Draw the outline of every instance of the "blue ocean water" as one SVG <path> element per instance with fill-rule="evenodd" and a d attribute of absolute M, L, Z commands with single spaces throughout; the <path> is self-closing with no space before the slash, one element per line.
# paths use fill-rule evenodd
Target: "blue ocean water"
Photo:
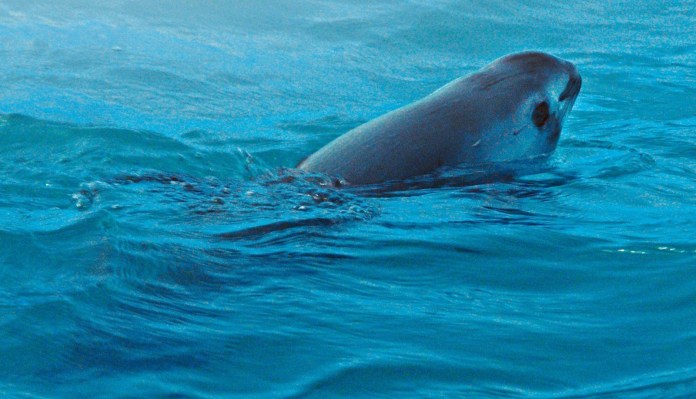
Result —
<path fill-rule="evenodd" d="M 400 1 L 388 0 L 166 1 L 2 0 L 0 10 L 0 396 L 11 398 L 216 398 L 499 397 L 522 398 L 696 398 L 696 1 L 593 1 L 556 4 L 538 1 Z M 412 101 L 502 55 L 526 49 L 544 50 L 577 64 L 584 84 L 553 156 L 537 170 L 510 179 L 365 192 L 327 187 L 321 179 L 303 179 L 286 169 L 350 128 Z"/>

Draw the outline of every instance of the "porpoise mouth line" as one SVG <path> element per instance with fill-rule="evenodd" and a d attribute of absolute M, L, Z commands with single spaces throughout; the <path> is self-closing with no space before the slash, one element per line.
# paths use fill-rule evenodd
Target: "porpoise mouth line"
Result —
<path fill-rule="evenodd" d="M 574 76 L 571 76 L 565 88 L 559 97 L 559 102 L 575 96 L 578 94 L 582 85 L 582 77 L 578 74 Z"/>

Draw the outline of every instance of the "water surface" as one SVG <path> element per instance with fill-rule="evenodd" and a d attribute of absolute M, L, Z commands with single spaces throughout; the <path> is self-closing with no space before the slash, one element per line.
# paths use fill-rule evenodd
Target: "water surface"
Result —
<path fill-rule="evenodd" d="M 431 397 L 612 398 L 691 397 L 696 395 L 696 27 L 695 2 L 595 1 L 549 7 L 548 2 L 510 1 L 302 1 L 174 2 L 120 0 L 97 5 L 89 1 L 3 1 L 0 5 L 0 391 L 3 397 L 143 397 L 230 398 Z M 505 54 L 528 49 L 547 51 L 578 65 L 584 85 L 552 158 L 529 174 L 475 184 L 420 185 L 373 192 L 331 188 L 322 177 L 299 178 L 287 169 L 336 136 L 374 117 L 415 100 Z"/>

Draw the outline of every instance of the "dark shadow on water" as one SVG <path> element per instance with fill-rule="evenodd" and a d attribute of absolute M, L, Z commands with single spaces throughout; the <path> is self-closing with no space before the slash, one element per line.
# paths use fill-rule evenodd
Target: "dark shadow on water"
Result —
<path fill-rule="evenodd" d="M 353 186 L 339 178 L 284 168 L 268 172 L 253 179 L 232 179 L 202 178 L 180 174 L 155 171 L 120 175 L 111 181 L 115 189 L 129 191 L 134 202 L 143 201 L 143 196 L 150 196 L 146 201 L 155 203 L 152 209 L 179 219 L 174 227 L 179 229 L 203 226 L 200 234 L 220 243 L 233 242 L 253 247 L 270 247 L 301 243 L 309 240 L 319 242 L 332 241 L 345 224 L 371 221 L 382 212 L 380 199 L 434 195 L 444 193 L 446 201 L 455 201 L 459 198 L 472 199 L 488 196 L 518 198 L 535 198 L 541 201 L 552 200 L 559 192 L 550 188 L 562 186 L 578 177 L 559 170 L 544 160 L 465 166 L 442 169 L 431 174 L 406 180 L 361 186 Z M 472 220 L 471 223 L 488 223 L 519 224 L 525 221 L 531 225 L 544 224 L 536 215 L 503 205 L 487 205 L 486 220 Z"/>
<path fill-rule="evenodd" d="M 413 196 L 429 194 L 434 190 L 441 189 L 463 188 L 476 190 L 477 187 L 495 184 L 511 184 L 518 192 L 512 191 L 507 194 L 518 196 L 529 195 L 529 190 L 540 189 L 564 185 L 577 177 L 569 174 L 563 174 L 543 159 L 537 160 L 482 164 L 470 166 L 460 166 L 440 169 L 434 173 L 400 181 L 391 181 L 383 183 L 360 186 L 347 186 L 347 190 L 354 194 L 369 197 L 390 197 Z"/>

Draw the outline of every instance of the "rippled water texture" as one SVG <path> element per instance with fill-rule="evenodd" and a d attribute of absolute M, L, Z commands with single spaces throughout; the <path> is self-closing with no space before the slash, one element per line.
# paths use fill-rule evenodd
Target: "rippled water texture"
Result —
<path fill-rule="evenodd" d="M 695 1 L 530 2 L 520 1 L 165 1 L 2 0 L 0 10 L 0 396 L 24 398 L 124 397 L 231 398 L 432 397 L 613 398 L 696 397 L 696 43 Z M 514 177 L 362 189 L 333 188 L 324 176 L 300 176 L 289 167 L 348 129 L 418 98 L 500 56 L 525 49 L 544 50 L 576 63 L 583 77 L 583 89 L 563 131 L 556 153 L 545 163 Z"/>

